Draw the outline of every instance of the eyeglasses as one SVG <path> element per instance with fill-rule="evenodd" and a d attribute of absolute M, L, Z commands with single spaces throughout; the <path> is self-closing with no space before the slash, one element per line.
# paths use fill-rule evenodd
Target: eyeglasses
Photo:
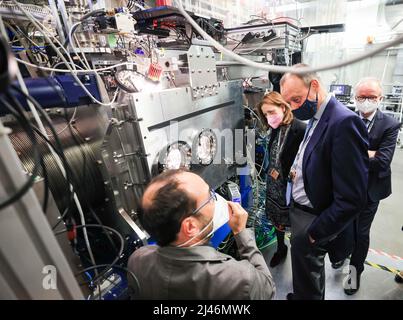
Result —
<path fill-rule="evenodd" d="M 363 101 L 368 100 L 372 102 L 376 102 L 380 97 L 376 96 L 356 96 L 355 99 L 359 102 L 365 102 Z"/>
<path fill-rule="evenodd" d="M 201 205 L 190 214 L 193 215 L 197 213 L 204 207 L 212 200 L 217 201 L 217 196 L 214 190 L 210 188 L 209 191 L 209 198 Z"/>

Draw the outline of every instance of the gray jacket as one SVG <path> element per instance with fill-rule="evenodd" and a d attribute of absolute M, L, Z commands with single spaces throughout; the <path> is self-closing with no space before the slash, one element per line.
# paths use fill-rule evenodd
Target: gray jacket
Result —
<path fill-rule="evenodd" d="M 128 267 L 136 276 L 140 285 L 140 299 L 236 299 L 240 300 L 247 299 L 272 299 L 275 292 L 275 286 L 270 272 L 261 253 L 257 248 L 253 231 L 249 229 L 245 229 L 234 237 L 242 260 L 238 261 L 228 255 L 218 252 L 212 247 L 206 245 L 183 248 L 171 246 L 160 247 L 152 245 L 141 247 L 132 254 L 128 263 Z"/>

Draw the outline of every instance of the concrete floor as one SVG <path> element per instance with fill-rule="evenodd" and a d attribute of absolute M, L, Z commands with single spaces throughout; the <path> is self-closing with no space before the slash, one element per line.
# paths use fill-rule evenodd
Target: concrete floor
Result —
<path fill-rule="evenodd" d="M 368 253 L 367 261 L 369 262 L 399 270 L 403 269 L 403 247 L 403 234 L 402 230 L 403 222 L 403 149 L 397 147 L 392 164 L 392 174 L 393 194 L 388 198 L 382 201 L 380 205 L 371 229 L 371 241 L 370 248 L 375 250 Z M 366 265 L 364 273 L 362 274 L 360 290 L 354 296 L 348 296 L 344 294 L 342 283 L 345 276 L 343 269 L 333 270 L 327 257 L 326 259 L 326 299 L 333 300 L 403 300 L 403 284 L 397 284 L 394 280 L 394 274 L 374 267 Z M 285 300 L 287 293 L 292 292 L 292 280 L 290 250 L 288 250 L 288 256 L 284 263 L 276 267 L 271 269 L 277 288 L 276 300 Z M 266 260 L 269 266 L 270 260 L 276 249 L 276 243 L 263 251 Z M 382 253 L 387 254 L 394 257 L 390 257 Z M 289 242 L 287 244 L 289 248 Z"/>

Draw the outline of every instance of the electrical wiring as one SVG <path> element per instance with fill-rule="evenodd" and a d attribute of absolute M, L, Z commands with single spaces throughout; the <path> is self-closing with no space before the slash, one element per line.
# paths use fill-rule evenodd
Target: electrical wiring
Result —
<path fill-rule="evenodd" d="M 61 55 L 60 49 L 61 50 L 65 53 L 71 64 L 75 64 L 72 58 L 67 50 L 55 36 L 40 22 L 32 16 L 30 16 L 30 13 L 25 11 L 23 8 L 22 10 L 27 17 L 31 22 L 36 29 L 37 29 L 34 33 L 38 32 L 42 34 L 43 36 L 48 42 L 59 56 Z M 17 0 L 11 0 L 14 2 L 17 4 Z M 59 46 L 59 49 L 53 42 L 53 41 Z M 54 39 L 52 41 L 49 37 L 49 36 Z"/>
<path fill-rule="evenodd" d="M 24 17 L 23 15 L 17 7 L 9 1 L 0 1 L 0 16 L 1 14 L 4 18 L 11 19 L 23 19 Z M 24 8 L 28 11 L 38 19 L 44 19 L 51 14 L 51 12 L 49 8 L 49 6 L 43 5 L 40 6 L 38 5 L 23 3 Z"/>
<path fill-rule="evenodd" d="M 22 90 L 16 86 L 12 84 L 12 89 L 18 92 L 24 96 L 28 100 L 34 105 L 33 112 L 39 112 L 45 120 L 51 130 L 57 145 L 60 150 L 62 150 L 62 147 L 60 141 L 57 137 L 57 134 L 53 126 L 49 117 L 36 100 L 27 94 Z M 85 225 L 85 219 L 81 204 L 76 194 L 73 190 L 73 186 L 70 182 L 70 188 L 73 193 L 74 201 L 76 205 L 82 224 Z M 94 266 L 96 264 L 89 241 L 88 236 L 85 228 L 83 231 L 84 237 L 89 255 Z M 56 152 L 52 149 L 50 149 L 53 154 L 56 161 L 59 167 L 62 172 L 65 178 L 67 174 L 65 168 Z M 40 119 L 39 118 L 38 124 L 43 134 L 47 135 L 47 133 Z M 67 162 L 63 154 L 62 160 L 64 161 L 65 166 Z"/>
<path fill-rule="evenodd" d="M 77 56 L 80 61 L 82 65 L 86 66 L 86 70 L 91 69 L 91 65 L 89 63 L 83 50 L 82 49 L 80 44 L 78 40 L 76 35 L 74 35 L 74 39 L 77 44 L 77 46 L 81 53 L 83 59 L 82 60 L 78 54 Z M 73 45 L 72 46 L 73 48 Z"/>
<path fill-rule="evenodd" d="M 117 264 L 123 253 L 124 247 L 125 242 L 123 237 L 117 230 L 107 226 L 105 226 L 101 224 L 86 224 L 84 225 L 80 225 L 76 226 L 76 229 L 82 229 L 86 230 L 86 228 L 101 228 L 105 230 L 108 230 L 112 232 L 117 235 L 121 243 L 119 251 L 116 257 L 112 262 L 112 263 L 108 264 L 104 271 L 94 277 L 93 280 L 94 281 L 101 277 L 111 268 Z M 55 235 L 58 235 L 62 233 L 67 232 L 67 230 L 61 230 L 57 232 L 55 232 Z M 89 270 L 84 270 L 87 271 Z"/>
<path fill-rule="evenodd" d="M 254 49 L 250 51 L 246 52 L 243 52 L 239 54 L 246 55 L 250 54 L 262 48 L 269 43 L 275 40 L 281 39 L 281 37 L 275 37 L 267 41 L 262 43 L 261 45 Z"/>
<path fill-rule="evenodd" d="M 97 228 L 102 228 L 106 234 L 107 232 L 105 231 L 109 231 L 116 235 L 120 241 L 120 246 L 119 251 L 116 257 L 110 265 L 111 268 L 121 257 L 123 253 L 124 249 L 125 242 L 123 237 L 116 229 L 106 226 L 102 224 L 86 224 L 84 225 L 79 225 L 75 226 L 76 229 Z M 54 233 L 56 236 L 66 232 L 68 231 L 67 229 L 63 229 Z"/>
<path fill-rule="evenodd" d="M 311 31 L 311 26 L 309 26 L 308 29 L 307 34 L 304 36 L 300 38 L 296 38 L 295 41 L 300 42 L 306 39 L 310 36 L 314 34 Z"/>
<path fill-rule="evenodd" d="M 41 66 L 27 62 L 18 58 L 15 58 L 16 61 L 28 66 L 40 69 L 46 71 L 60 72 L 67 73 L 86 73 L 93 72 L 93 73 L 105 71 L 113 69 L 122 66 L 135 66 L 136 64 L 132 62 L 126 62 L 120 63 L 110 66 L 97 69 L 84 69 L 80 67 L 83 70 L 76 70 L 72 71 L 71 69 L 60 69 L 52 68 Z M 58 62 L 57 65 L 62 64 L 66 65 L 67 64 L 64 62 Z M 66 63 L 69 65 L 71 65 L 71 63 Z"/>
<path fill-rule="evenodd" d="M 395 39 L 384 44 L 375 49 L 370 50 L 364 53 L 343 61 L 331 64 L 324 65 L 316 67 L 304 67 L 300 68 L 263 64 L 254 62 L 239 55 L 225 48 L 211 37 L 203 30 L 198 25 L 189 15 L 184 9 L 182 3 L 179 1 L 175 1 L 180 12 L 199 33 L 203 38 L 209 42 L 218 50 L 227 55 L 235 60 L 251 67 L 263 70 L 280 73 L 284 73 L 303 74 L 316 72 L 334 69 L 346 66 L 360 61 L 373 56 L 387 48 L 394 46 L 403 42 L 403 35 L 399 36 Z"/>
<path fill-rule="evenodd" d="M 15 41 L 17 41 L 21 44 L 19 45 L 24 45 L 24 40 L 22 39 L 25 39 L 31 43 L 31 45 L 35 46 L 36 47 L 40 47 L 39 44 L 38 44 L 29 37 L 19 26 L 15 26 L 15 28 L 9 23 L 5 21 L 4 23 L 6 27 L 14 33 L 14 37 L 15 37 L 19 38 Z M 39 54 L 44 57 L 48 62 L 49 60 L 47 56 L 47 55 L 40 51 L 36 53 L 32 51 L 33 54 Z M 22 38 L 21 39 L 21 34 L 24 37 Z M 29 50 L 28 53 L 30 52 Z"/>
<path fill-rule="evenodd" d="M 103 299 L 101 294 L 105 290 L 101 288 L 101 281 L 97 281 L 98 283 L 96 284 L 93 282 L 92 277 L 91 278 L 89 281 L 85 281 L 81 283 L 79 283 L 79 286 L 82 286 L 90 284 L 90 288 L 92 289 L 92 287 L 97 286 L 99 296 L 98 299 L 101 300 Z M 103 276 L 104 281 L 107 282 L 111 285 L 114 284 L 112 285 L 119 286 L 118 279 L 112 279 L 109 277 L 105 276 Z M 95 289 L 86 299 L 87 300 L 96 300 L 90 298 L 94 296 Z M 89 274 L 88 270 L 85 274 Z M 96 269 L 95 267 L 94 270 Z"/>
<path fill-rule="evenodd" d="M 401 19 L 391 27 L 391 30 L 393 30 L 403 22 L 403 18 Z"/>
<path fill-rule="evenodd" d="M 88 18 L 94 16 L 98 15 L 99 14 L 101 15 L 105 13 L 105 9 L 97 9 L 92 11 L 91 11 L 87 13 L 82 16 L 81 21 L 83 21 Z"/>
<path fill-rule="evenodd" d="M 75 63 L 74 62 L 70 56 L 68 51 L 67 50 L 53 34 L 40 22 L 29 12 L 25 10 L 21 4 L 18 1 L 14 0 L 10 0 L 15 3 L 36 28 L 45 38 L 52 46 L 56 52 L 56 53 L 60 54 L 60 50 L 52 43 L 54 42 L 59 45 L 60 49 L 62 49 L 73 65 Z M 50 39 L 49 36 L 53 38 L 53 40 Z"/>
<path fill-rule="evenodd" d="M 266 159 L 267 155 L 267 149 L 265 148 L 264 156 L 263 158 L 263 162 L 261 167 L 257 175 L 259 177 L 260 177 L 262 172 L 264 168 L 264 163 Z"/>
<path fill-rule="evenodd" d="M 265 125 L 255 111 L 253 110 L 248 106 L 244 105 L 244 108 L 247 109 L 252 112 L 252 113 L 261 124 L 263 128 Z"/>
<path fill-rule="evenodd" d="M 55 69 L 58 65 L 62 65 L 60 64 L 64 65 L 64 62 L 59 62 L 55 64 L 54 67 Z M 79 67 L 76 63 L 75 66 L 75 67 L 80 69 L 81 70 L 86 70 L 80 66 Z M 51 71 L 50 76 L 53 76 L 56 71 L 52 70 L 54 71 Z M 64 72 L 69 71 L 68 68 L 67 70 L 66 68 Z M 40 69 L 42 72 L 42 69 L 41 68 L 37 68 Z"/>
<path fill-rule="evenodd" d="M 118 265 L 113 266 L 113 268 L 115 268 L 120 269 L 127 272 L 132 278 L 137 287 L 138 292 L 140 292 L 141 288 L 139 282 L 137 278 L 132 271 L 125 267 Z M 76 274 L 76 277 L 91 270 L 98 268 L 104 268 L 110 265 L 106 264 L 99 264 L 99 265 L 86 268 L 82 270 Z"/>
<path fill-rule="evenodd" d="M 58 132 L 57 131 L 57 135 L 59 135 L 64 132 L 67 128 L 69 128 L 73 122 L 74 122 L 76 118 L 75 118 L 77 111 L 77 107 L 75 107 L 74 110 L 73 115 L 72 115 L 70 120 L 69 120 L 67 125 L 62 129 Z"/>
<path fill-rule="evenodd" d="M 244 43 L 241 41 L 240 40 L 232 50 L 233 51 L 234 51 L 242 44 Z"/>
<path fill-rule="evenodd" d="M 95 103 L 99 104 L 103 106 L 110 106 L 114 104 L 114 101 L 108 102 L 110 103 L 105 103 L 97 100 L 86 87 L 77 76 L 73 69 L 70 66 L 68 62 L 61 52 L 58 49 L 46 33 L 43 33 L 43 35 L 55 51 L 62 61 L 66 63 L 66 67 L 72 71 L 71 73 L 73 77 L 77 83 L 92 100 Z M 15 0 L 12 0 L 38 29 L 41 30 L 40 23 L 28 12 Z M 71 60 L 70 62 L 74 65 L 72 59 L 69 54 L 68 56 Z M 55 40 L 59 43 L 57 39 L 55 39 Z M 65 50 L 67 49 L 62 48 Z"/>
<path fill-rule="evenodd" d="M 37 176 L 41 162 L 39 151 L 37 147 L 37 142 L 36 137 L 30 125 L 29 121 L 24 114 L 23 111 L 18 108 L 18 105 L 16 106 L 18 111 L 11 106 L 3 97 L 0 97 L 0 101 L 16 118 L 21 124 L 24 129 L 31 138 L 32 143 L 34 148 L 34 155 L 35 163 L 34 168 L 31 174 L 26 182 L 12 195 L 8 199 L 0 201 L 0 210 L 5 208 L 17 201 L 27 193 L 33 185 Z"/>
<path fill-rule="evenodd" d="M 257 17 L 254 19 L 250 20 L 245 23 L 242 24 L 246 25 L 250 25 L 254 22 L 259 21 L 263 21 L 267 23 L 271 23 L 274 27 L 273 21 L 272 23 L 272 20 L 262 17 L 261 17 L 257 15 L 250 15 L 250 17 Z"/>
<path fill-rule="evenodd" d="M 278 16 L 280 17 L 276 17 L 270 20 L 273 21 L 285 19 L 288 19 L 293 20 L 297 22 L 298 22 L 298 23 L 301 28 L 301 24 L 302 26 L 300 19 L 301 21 L 301 18 L 297 19 L 299 18 L 295 18 L 287 16 Z"/>
<path fill-rule="evenodd" d="M 134 5 L 141 10 L 146 10 L 146 8 L 142 6 L 136 2 L 135 1 Z"/>
<path fill-rule="evenodd" d="M 41 158 L 41 165 L 43 174 L 44 182 L 43 191 L 44 189 L 44 196 L 42 206 L 43 211 L 46 215 L 49 199 L 49 180 L 47 171 L 43 158 Z"/>
<path fill-rule="evenodd" d="M 55 146 L 54 143 L 51 142 L 48 137 L 43 134 L 39 129 L 34 126 L 33 127 L 34 131 L 50 146 L 57 152 L 59 156 L 64 156 L 62 151 Z M 59 220 L 52 228 L 52 230 L 55 230 L 60 223 L 65 219 L 66 216 L 70 211 L 68 206 L 64 212 L 59 219 Z M 87 204 L 88 207 L 91 214 L 97 222 L 98 224 L 102 225 L 102 223 L 89 204 Z M 65 163 L 66 173 L 69 173 L 69 175 L 73 180 L 72 169 L 67 162 Z M 113 248 L 114 248 L 116 252 L 117 250 L 113 241 L 110 237 L 109 234 L 106 234 L 108 239 L 110 242 Z M 75 180 L 70 182 L 71 184 L 78 185 L 78 181 L 74 179 Z M 72 197 L 70 197 L 69 204 L 70 206 L 73 201 L 74 201 Z M 85 180 L 85 176 L 84 174 L 83 180 Z M 83 153 L 83 158 L 85 158 L 85 156 Z M 79 144 L 79 142 L 76 143 Z M 70 194 L 73 195 L 73 193 Z"/>
<path fill-rule="evenodd" d="M 49 140 L 47 136 L 42 133 L 38 128 L 37 132 L 48 144 L 50 146 L 59 154 L 64 161 L 64 165 L 66 169 L 66 179 L 69 185 L 73 184 L 70 177 L 73 177 L 72 170 L 66 160 L 64 155 L 63 150 L 59 150 L 54 146 L 52 144 Z M 69 201 L 66 208 L 61 216 L 59 220 L 52 228 L 54 231 L 57 227 L 65 218 L 70 211 L 70 207 L 74 200 L 74 193 L 70 191 L 70 196 Z M 91 213 L 99 224 L 102 224 L 97 216 L 93 211 L 90 205 L 88 205 Z M 70 131 L 73 138 L 75 137 L 72 131 L 71 126 L 69 126 Z M 114 244 L 108 234 L 108 238 L 114 248 Z M 61 93 L 57 91 L 60 97 L 62 98 Z M 52 86 L 54 84 L 49 80 L 48 80 Z M 83 152 L 83 156 L 85 160 L 85 155 Z M 76 181 L 75 183 L 76 187 L 78 184 Z M 84 174 L 86 171 L 84 168 Z M 79 144 L 77 141 L 77 145 Z M 85 173 L 84 176 L 85 179 Z M 65 111 L 66 113 L 66 108 Z"/>
<path fill-rule="evenodd" d="M 42 137 L 48 144 L 50 146 L 56 151 L 62 160 L 65 167 L 68 167 L 68 164 L 66 160 L 62 149 L 55 146 L 49 141 L 48 137 L 41 132 L 38 128 L 31 124 L 32 129 L 37 133 L 39 137 Z M 73 202 L 73 193 L 70 193 L 70 196 L 68 205 L 62 214 L 63 220 L 71 210 L 70 209 L 71 205 Z M 66 180 L 70 185 L 71 183 L 71 175 L 69 170 L 67 173 L 66 171 Z M 45 181 L 46 183 L 47 177 L 47 169 L 43 167 L 43 172 Z M 45 197 L 43 207 L 46 208 L 47 204 L 45 200 L 47 199 Z M 19 105 L 19 108 L 22 109 L 22 106 Z M 34 171 L 33 169 L 31 174 L 33 175 Z M 58 139 L 56 135 L 55 141 L 57 139 Z M 45 194 L 44 197 L 49 196 Z M 60 145 L 60 140 L 59 143 Z M 46 193 L 46 189 L 45 192 Z"/>
<path fill-rule="evenodd" d="M 74 135 L 73 129 L 71 123 L 72 122 L 70 119 L 69 123 L 68 128 L 70 132 L 71 136 L 78 147 L 79 147 L 85 143 L 85 139 L 81 136 L 81 134 L 77 128 L 76 130 L 78 136 L 81 140 L 82 141 L 78 141 L 75 134 Z M 83 175 L 82 180 L 86 182 L 86 177 L 87 169 L 86 171 L 87 156 L 83 149 L 81 147 L 80 149 L 83 160 Z M 98 224 L 102 225 L 102 224 L 99 218 L 91 206 L 91 205 L 87 199 L 88 198 L 84 198 L 85 201 L 93 218 L 95 219 Z M 113 248 L 117 251 L 115 244 L 112 239 L 108 233 L 106 233 L 106 235 Z M 68 116 L 67 109 L 65 109 L 64 108 L 66 121 L 68 121 Z M 78 185 L 80 181 L 75 181 L 76 185 Z M 73 113 L 73 117 L 76 112 L 77 107 Z M 68 168 L 71 172 L 72 170 L 69 165 Z M 71 118 L 74 119 L 74 117 Z"/>
<path fill-rule="evenodd" d="M 61 215 L 58 222 L 52 227 L 52 230 L 55 230 L 59 224 L 63 221 L 72 210 L 71 209 L 71 205 L 73 204 L 74 200 L 74 193 L 69 189 L 70 193 L 69 200 L 67 206 Z M 65 156 L 64 155 L 63 150 L 59 150 L 49 139 L 49 138 L 40 131 L 37 127 L 33 126 L 33 128 L 36 133 L 40 137 L 58 154 L 61 159 Z M 71 175 L 71 169 L 68 165 L 67 160 L 64 165 L 66 165 L 64 166 L 70 170 L 66 170 L 66 180 L 69 186 L 72 183 L 70 179 Z"/>
<path fill-rule="evenodd" d="M 96 276 L 93 278 L 93 282 L 94 282 L 99 278 L 103 276 L 109 269 L 115 265 L 122 255 L 123 253 L 124 248 L 124 244 L 125 244 L 123 236 L 115 229 L 101 224 L 85 224 L 81 225 L 78 225 L 74 227 L 77 229 L 83 229 L 83 234 L 86 234 L 86 229 L 89 228 L 102 228 L 106 233 L 105 229 L 113 233 L 118 236 L 119 239 L 121 244 L 119 252 L 117 256 L 109 266 L 108 264 L 109 267 L 105 269 L 105 271 L 98 274 L 98 272 L 97 268 L 94 268 Z M 65 229 L 57 232 L 55 232 L 55 236 L 59 235 L 68 231 L 69 230 Z M 98 286 L 99 294 L 101 297 L 101 289 L 99 285 Z M 98 265 L 94 263 L 92 267 L 96 267 Z M 93 253 L 90 251 L 87 252 L 91 255 Z M 83 271 L 89 271 L 85 269 L 84 269 Z M 91 258 L 92 262 L 93 258 Z"/>
<path fill-rule="evenodd" d="M 69 32 L 68 37 L 70 44 L 70 45 L 73 50 L 73 52 L 78 58 L 84 67 L 85 65 L 87 69 L 90 69 L 91 68 L 85 55 L 82 51 L 78 40 L 74 34 L 75 31 L 77 30 L 78 26 L 81 26 L 82 21 L 79 21 L 72 26 Z M 83 61 L 78 53 L 73 40 L 73 36 L 80 50 L 83 57 L 84 61 Z"/>

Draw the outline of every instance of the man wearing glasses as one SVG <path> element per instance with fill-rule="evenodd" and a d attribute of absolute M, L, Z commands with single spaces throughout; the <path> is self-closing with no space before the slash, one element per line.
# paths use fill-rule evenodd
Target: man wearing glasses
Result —
<path fill-rule="evenodd" d="M 369 137 L 369 148 L 368 152 L 370 161 L 369 166 L 367 205 L 360 214 L 358 220 L 358 235 L 356 244 L 350 260 L 350 265 L 355 267 L 355 271 L 350 274 L 356 275 L 356 279 L 352 279 L 352 287 L 344 289 L 345 293 L 349 295 L 355 294 L 359 289 L 360 285 L 360 276 L 364 269 L 364 264 L 368 251 L 370 239 L 370 228 L 378 208 L 380 200 L 387 198 L 392 192 L 391 185 L 391 164 L 395 149 L 400 125 L 398 121 L 379 110 L 379 105 L 382 99 L 382 88 L 379 79 L 369 77 L 361 79 L 355 87 L 355 98 L 358 111 L 360 117 L 363 121 L 367 128 Z"/>
<path fill-rule="evenodd" d="M 180 170 L 172 170 L 165 172 L 153 179 L 145 191 L 141 203 L 140 213 L 144 228 L 158 244 L 145 246 L 135 251 L 129 259 L 128 267 L 138 278 L 141 299 L 271 299 L 275 291 L 273 279 L 262 255 L 256 245 L 253 231 L 246 228 L 248 214 L 239 204 L 227 201 L 213 191 L 203 179 L 195 174 Z M 209 240 L 215 231 L 227 221 L 234 235 L 241 259 L 240 261 L 219 252 L 209 245 Z"/>

